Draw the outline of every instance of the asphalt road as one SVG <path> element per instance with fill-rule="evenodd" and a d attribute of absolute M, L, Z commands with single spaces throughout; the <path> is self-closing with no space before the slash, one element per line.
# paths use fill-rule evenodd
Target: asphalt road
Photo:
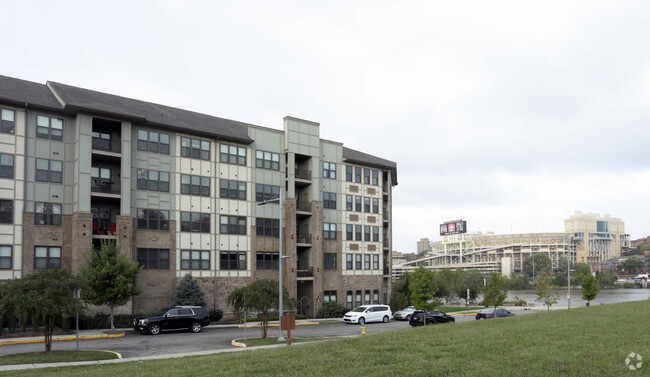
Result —
<path fill-rule="evenodd" d="M 188 331 L 176 331 L 164 332 L 155 336 L 139 334 L 129 330 L 124 337 L 86 340 L 79 340 L 79 348 L 83 350 L 106 350 L 120 353 L 125 358 L 163 355 L 180 353 L 232 348 L 232 340 L 237 339 L 262 337 L 260 328 L 251 328 L 247 329 L 215 325 L 204 328 L 202 332 L 194 334 Z M 291 333 L 291 337 L 310 338 L 361 335 L 361 329 L 360 325 L 343 323 L 341 319 L 333 322 L 322 322 L 317 325 L 298 325 Z M 389 331 L 396 331 L 410 328 L 408 322 L 392 320 L 388 323 L 366 323 L 366 334 L 371 334 Z M 0 345 L 0 355 L 34 352 L 41 352 L 45 349 L 43 343 L 32 343 L 30 344 Z M 52 346 L 53 350 L 76 350 L 77 345 L 76 340 L 70 341 L 55 341 Z M 455 315 L 456 322 L 475 321 L 474 316 L 467 316 Z M 278 327 L 269 327 L 269 337 L 277 337 L 279 333 Z M 452 326 L 455 324 L 449 323 L 435 326 Z M 516 311 L 517 315 L 529 313 L 523 311 Z"/>

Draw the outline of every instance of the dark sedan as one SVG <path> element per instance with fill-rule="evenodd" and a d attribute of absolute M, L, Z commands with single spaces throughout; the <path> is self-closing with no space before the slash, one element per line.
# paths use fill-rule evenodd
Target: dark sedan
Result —
<path fill-rule="evenodd" d="M 493 308 L 488 308 L 490 309 L 485 309 L 480 312 L 479 311 L 476 315 L 476 320 L 495 318 L 495 309 Z M 510 311 L 503 308 L 497 308 L 496 311 L 496 317 L 504 317 L 513 316 L 514 314 L 510 312 Z"/>
<path fill-rule="evenodd" d="M 426 312 L 426 325 L 432 325 L 438 323 L 442 323 L 455 322 L 455 318 L 439 310 L 435 310 Z M 424 311 L 420 310 L 415 310 L 412 315 L 409 321 L 409 326 L 421 326 L 425 324 L 424 317 Z"/>

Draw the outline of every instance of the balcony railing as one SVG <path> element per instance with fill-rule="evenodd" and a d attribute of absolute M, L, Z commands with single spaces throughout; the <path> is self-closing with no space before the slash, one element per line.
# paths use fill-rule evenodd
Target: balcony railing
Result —
<path fill-rule="evenodd" d="M 306 269 L 298 269 L 297 272 L 297 276 L 298 278 L 303 277 L 313 277 L 313 267 L 310 267 Z"/>
<path fill-rule="evenodd" d="M 301 201 L 297 203 L 297 211 L 304 212 L 310 212 L 311 214 L 312 206 L 312 202 L 305 202 Z"/>
<path fill-rule="evenodd" d="M 311 170 L 300 169 L 296 168 L 295 171 L 295 176 L 297 179 L 310 180 L 311 180 L 311 176 L 312 174 Z"/>
<path fill-rule="evenodd" d="M 301 244 L 311 244 L 312 242 L 312 235 L 310 234 L 298 234 L 296 237 L 296 243 Z"/>
<path fill-rule="evenodd" d="M 91 187 L 91 191 L 100 193 L 119 194 L 119 189 L 117 189 L 113 187 L 115 183 L 115 182 L 107 180 L 101 180 L 93 179 Z"/>

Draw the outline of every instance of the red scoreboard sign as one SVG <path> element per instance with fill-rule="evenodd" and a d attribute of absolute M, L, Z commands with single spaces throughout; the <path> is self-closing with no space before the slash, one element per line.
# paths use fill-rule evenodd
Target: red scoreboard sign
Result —
<path fill-rule="evenodd" d="M 440 225 L 440 234 L 441 236 L 453 234 L 466 233 L 466 221 L 460 220 L 456 220 L 450 221 L 444 223 Z"/>

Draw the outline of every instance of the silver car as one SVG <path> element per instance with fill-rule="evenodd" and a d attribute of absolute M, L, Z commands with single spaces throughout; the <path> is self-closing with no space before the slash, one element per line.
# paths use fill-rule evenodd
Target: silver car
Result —
<path fill-rule="evenodd" d="M 409 321 L 412 315 L 415 310 L 414 306 L 409 306 L 397 312 L 393 315 L 396 320 L 404 320 Z"/>

